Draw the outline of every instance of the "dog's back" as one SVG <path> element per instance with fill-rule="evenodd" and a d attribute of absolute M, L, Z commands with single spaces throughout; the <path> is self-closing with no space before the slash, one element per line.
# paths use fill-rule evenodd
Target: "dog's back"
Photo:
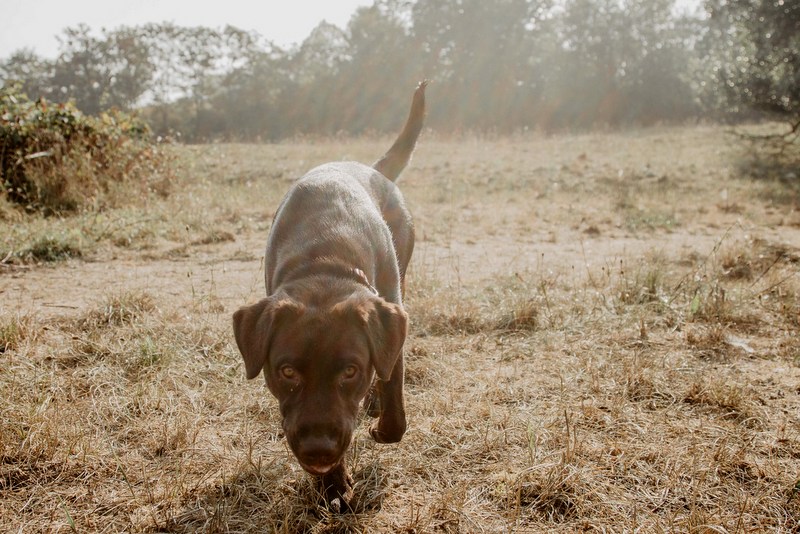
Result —
<path fill-rule="evenodd" d="M 323 165 L 312 170 L 294 184 L 276 213 L 268 242 L 265 260 L 265 275 L 268 294 L 292 277 L 298 266 L 321 261 L 335 263 L 362 270 L 370 280 L 386 277 L 381 271 L 387 269 L 393 271 L 388 275 L 398 279 L 396 252 L 393 245 L 394 239 L 381 211 L 381 206 L 402 204 L 402 197 L 396 186 L 371 167 L 353 162 L 338 162 Z"/>

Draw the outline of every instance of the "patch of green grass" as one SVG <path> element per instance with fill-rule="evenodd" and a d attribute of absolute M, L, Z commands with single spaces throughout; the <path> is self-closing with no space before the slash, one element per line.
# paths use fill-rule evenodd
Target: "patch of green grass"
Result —
<path fill-rule="evenodd" d="M 24 248 L 12 254 L 26 263 L 35 262 L 43 262 L 45 263 L 61 261 L 72 258 L 80 258 L 83 254 L 83 248 L 76 238 L 70 235 L 60 234 L 62 235 L 49 235 L 41 236 L 32 243 Z"/>
<path fill-rule="evenodd" d="M 650 210 L 637 210 L 639 209 L 626 212 L 623 218 L 623 223 L 626 228 L 633 232 L 641 231 L 668 230 L 672 230 L 680 225 L 675 213 L 670 211 Z"/>
<path fill-rule="evenodd" d="M 640 176 L 626 176 L 620 181 L 613 181 L 611 187 L 615 197 L 612 203 L 613 209 L 621 215 L 621 226 L 633 233 L 644 231 L 649 232 L 659 230 L 671 231 L 680 226 L 681 222 L 674 205 L 676 193 L 675 186 L 666 181 L 661 180 L 654 182 L 650 180 L 642 182 Z"/>
<path fill-rule="evenodd" d="M 662 260 L 655 259 L 631 268 L 627 267 L 624 262 L 620 263 L 618 275 L 618 285 L 616 289 L 617 301 L 624 305 L 638 305 L 666 301 L 665 288 L 666 279 L 665 266 Z"/>
<path fill-rule="evenodd" d="M 13 221 L 0 221 L 0 232 L 5 231 L 5 237 L 0 243 L 0 260 L 8 264 L 28 264 L 61 262 L 68 259 L 85 257 L 93 248 L 92 239 L 87 239 L 78 227 L 72 225 L 65 220 L 47 219 L 36 215 L 29 218 Z"/>
<path fill-rule="evenodd" d="M 137 340 L 134 349 L 125 362 L 125 371 L 129 376 L 138 377 L 151 370 L 168 363 L 167 352 L 169 349 L 169 343 L 165 343 L 163 339 L 155 338 L 150 335 L 144 335 Z"/>

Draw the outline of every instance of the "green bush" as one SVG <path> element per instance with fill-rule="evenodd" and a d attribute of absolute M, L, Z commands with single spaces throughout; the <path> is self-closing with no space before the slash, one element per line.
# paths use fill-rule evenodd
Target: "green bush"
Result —
<path fill-rule="evenodd" d="M 31 211 L 55 213 L 85 209 L 102 209 L 130 202 L 131 198 L 141 198 L 152 193 L 167 195 L 173 176 L 170 159 L 158 145 L 152 144 L 149 126 L 136 116 L 116 111 L 106 112 L 97 117 L 85 116 L 72 104 L 53 104 L 43 99 L 31 101 L 14 86 L 0 88 L 0 194 L 12 203 Z"/>

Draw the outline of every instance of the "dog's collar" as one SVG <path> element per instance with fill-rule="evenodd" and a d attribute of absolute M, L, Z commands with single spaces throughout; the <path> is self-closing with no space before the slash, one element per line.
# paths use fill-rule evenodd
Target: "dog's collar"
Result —
<path fill-rule="evenodd" d="M 378 291 L 369 281 L 366 275 L 362 270 L 357 268 L 350 269 L 351 274 L 355 277 L 357 281 L 366 286 L 370 291 L 376 295 L 378 295 Z"/>
<path fill-rule="evenodd" d="M 315 276 L 324 275 L 347 279 L 355 281 L 369 289 L 374 295 L 379 295 L 378 291 L 369 281 L 364 271 L 359 268 L 349 267 L 340 263 L 329 261 L 323 259 L 318 261 L 309 262 L 291 271 L 286 278 L 291 279 L 301 278 L 307 276 Z"/>

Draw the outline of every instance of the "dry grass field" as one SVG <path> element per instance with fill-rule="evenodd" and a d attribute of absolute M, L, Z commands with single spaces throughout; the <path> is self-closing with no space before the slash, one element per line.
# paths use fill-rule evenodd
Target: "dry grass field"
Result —
<path fill-rule="evenodd" d="M 417 244 L 408 282 L 407 307 L 413 325 L 406 346 L 409 431 L 399 445 L 376 445 L 362 422 L 348 456 L 356 481 L 354 513 L 337 514 L 321 501 L 309 476 L 296 463 L 282 437 L 277 406 L 260 378 L 247 383 L 231 331 L 232 311 L 263 296 L 263 249 L 273 212 L 290 181 L 321 161 L 345 159 L 373 162 L 388 146 L 390 139 L 176 147 L 182 175 L 169 198 L 132 198 L 129 207 L 62 218 L 23 217 L 0 205 L 0 532 L 516 532 L 799 532 L 800 524 L 800 194 L 790 183 L 739 179 L 733 140 L 719 127 L 694 127 L 552 137 L 438 139 L 427 134 L 400 183 L 417 224 Z"/>

